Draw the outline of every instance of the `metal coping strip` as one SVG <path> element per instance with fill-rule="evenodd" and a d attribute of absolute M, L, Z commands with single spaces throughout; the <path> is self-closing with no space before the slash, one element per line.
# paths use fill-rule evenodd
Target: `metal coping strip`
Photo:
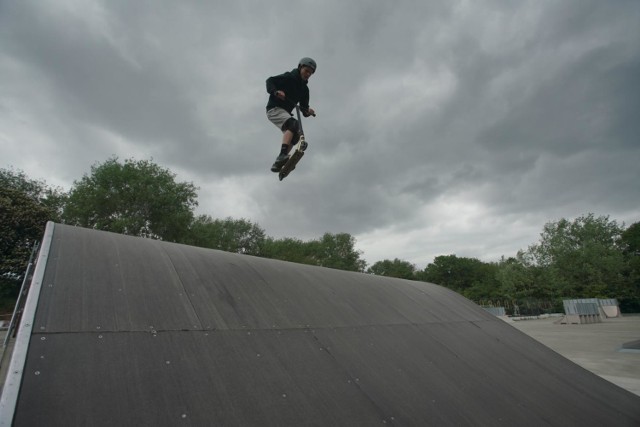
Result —
<path fill-rule="evenodd" d="M 29 291 L 17 335 L 5 382 L 0 399 L 0 426 L 10 426 L 13 421 L 24 370 L 30 340 L 37 307 L 48 257 L 51 246 L 54 228 L 54 222 L 48 222 L 45 231 Z"/>

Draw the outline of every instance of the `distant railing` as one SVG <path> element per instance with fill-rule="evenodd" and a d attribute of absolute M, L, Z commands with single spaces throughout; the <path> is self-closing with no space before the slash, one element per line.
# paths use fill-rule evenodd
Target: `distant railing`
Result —
<path fill-rule="evenodd" d="M 2 353 L 0 356 L 0 368 L 3 364 L 4 358 L 6 350 L 11 339 L 15 337 L 16 327 L 19 322 L 25 303 L 28 292 L 28 287 L 31 282 L 35 256 L 39 248 L 40 242 L 35 242 L 33 246 L 18 296 L 11 318 L 4 341 L 3 342 Z"/>

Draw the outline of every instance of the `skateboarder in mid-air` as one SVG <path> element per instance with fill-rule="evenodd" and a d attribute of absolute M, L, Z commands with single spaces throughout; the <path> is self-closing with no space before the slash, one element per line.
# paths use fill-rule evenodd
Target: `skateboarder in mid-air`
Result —
<path fill-rule="evenodd" d="M 283 132 L 281 151 L 271 168 L 271 172 L 279 172 L 289 158 L 288 154 L 293 146 L 296 145 L 300 136 L 298 122 L 291 113 L 296 104 L 299 104 L 304 117 L 315 116 L 315 111 L 309 107 L 309 98 L 308 79 L 315 73 L 317 66 L 313 59 L 306 57 L 300 60 L 297 69 L 275 76 L 269 77 L 266 81 L 266 89 L 270 96 L 266 107 L 268 119 Z"/>

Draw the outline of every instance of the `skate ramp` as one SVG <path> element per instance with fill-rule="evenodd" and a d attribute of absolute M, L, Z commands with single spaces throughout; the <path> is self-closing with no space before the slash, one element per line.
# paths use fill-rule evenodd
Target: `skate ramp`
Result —
<path fill-rule="evenodd" d="M 319 268 L 49 223 L 27 305 L 35 305 L 35 318 L 30 320 L 26 309 L 17 339 L 27 340 L 28 348 L 15 352 L 11 362 L 12 373 L 3 391 L 0 418 L 3 425 L 92 426 L 297 426 L 454 425 L 493 426 L 640 425 L 640 398 L 579 367 L 455 293 L 432 284 Z"/>
<path fill-rule="evenodd" d="M 600 306 L 606 318 L 614 318 L 621 317 L 621 313 L 618 305 L 605 305 L 604 306 Z"/>

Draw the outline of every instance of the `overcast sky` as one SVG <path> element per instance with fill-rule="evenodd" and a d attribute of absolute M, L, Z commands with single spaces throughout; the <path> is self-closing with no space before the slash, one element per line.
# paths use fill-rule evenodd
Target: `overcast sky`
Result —
<path fill-rule="evenodd" d="M 435 256 L 453 254 L 495 262 L 537 242 L 545 222 L 592 213 L 629 225 L 640 220 L 640 0 L 516 1 L 286 1 L 0 0 L 0 168 L 13 168 L 67 190 L 96 164 L 111 157 L 149 159 L 177 174 L 177 181 L 192 181 L 199 189 L 197 214 L 247 219 L 260 225 L 269 236 L 314 239 L 327 232 L 352 234 L 369 265 L 379 260 L 401 258 L 423 269 Z M 317 118 L 302 119 L 310 149 L 296 171 L 281 183 L 269 169 L 279 151 L 281 134 L 266 118 L 265 78 L 293 69 L 303 55 L 316 59 L 319 68 L 308 84 Z"/>

